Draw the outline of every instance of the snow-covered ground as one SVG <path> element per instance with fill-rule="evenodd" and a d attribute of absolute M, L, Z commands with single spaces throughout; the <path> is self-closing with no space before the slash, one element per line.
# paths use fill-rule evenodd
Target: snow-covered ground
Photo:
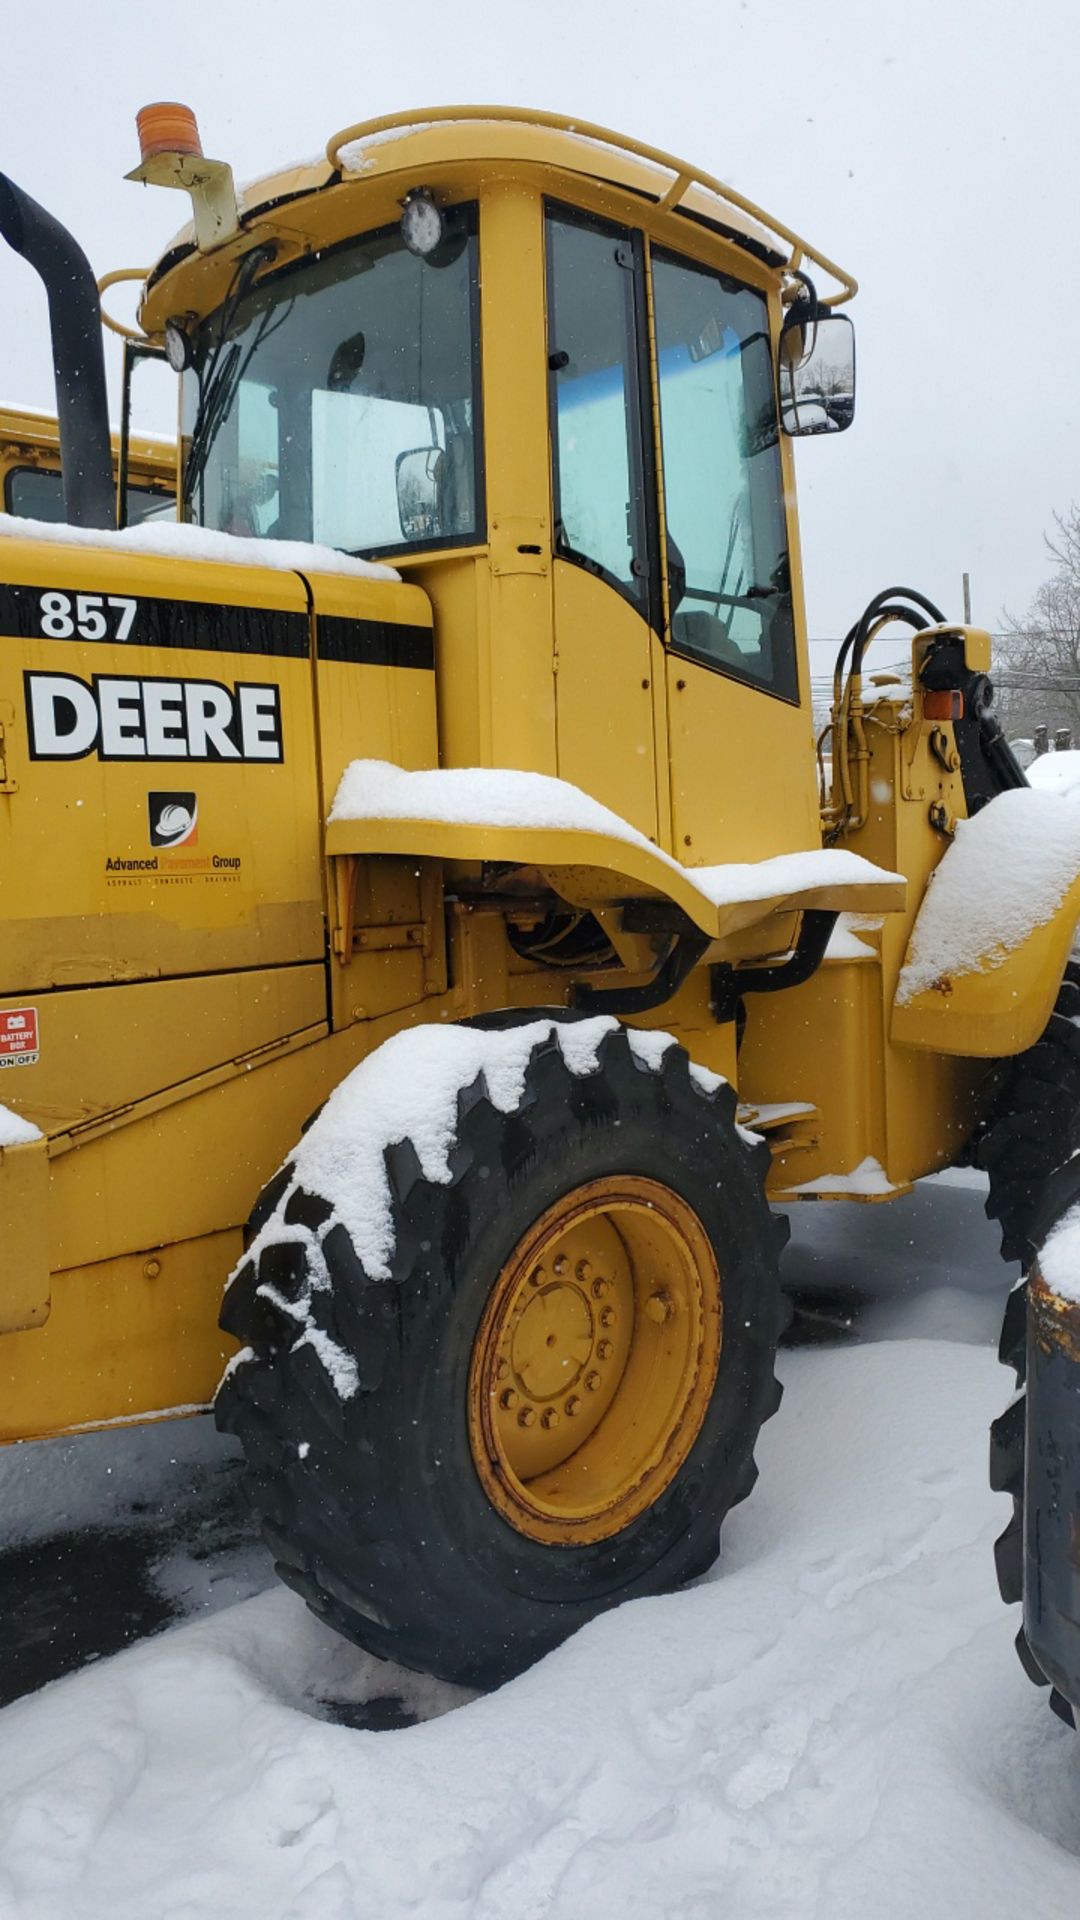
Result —
<path fill-rule="evenodd" d="M 789 1267 L 828 1312 L 854 1312 L 854 1336 L 784 1354 L 785 1404 L 762 1438 L 758 1489 L 727 1523 L 722 1563 L 689 1593 L 630 1605 L 597 1621 L 519 1680 L 482 1699 L 385 1667 L 331 1636 L 291 1594 L 273 1588 L 243 1600 L 267 1570 L 242 1527 L 213 1521 L 211 1489 L 232 1488 L 231 1454 L 200 1424 L 9 1454 L 0 1482 L 9 1556 L 43 1546 L 43 1513 L 66 1501 L 70 1543 L 86 1523 L 109 1524 L 106 1540 L 142 1538 L 153 1587 L 192 1617 L 0 1712 L 0 1915 L 6 1920 L 535 1920 L 787 1920 L 1055 1919 L 1080 1912 L 1080 1740 L 1060 1725 L 1022 1675 L 1010 1645 L 1017 1621 L 997 1600 L 990 1549 L 1007 1504 L 986 1489 L 986 1428 L 1009 1390 L 993 1348 L 1005 1288 L 975 1176 L 959 1174 L 888 1206 L 799 1208 Z"/>

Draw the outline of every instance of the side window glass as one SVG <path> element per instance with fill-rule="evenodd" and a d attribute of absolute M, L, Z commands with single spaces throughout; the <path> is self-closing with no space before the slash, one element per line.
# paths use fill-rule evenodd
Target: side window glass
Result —
<path fill-rule="evenodd" d="M 631 237 L 618 229 L 560 212 L 548 214 L 549 362 L 552 374 L 552 427 L 557 548 L 560 552 L 585 564 L 646 611 L 648 598 L 644 472 L 639 393 L 634 260 Z"/>
<path fill-rule="evenodd" d="M 4 507 L 9 514 L 47 522 L 63 523 L 64 507 L 62 480 L 59 470 L 43 468 L 17 468 L 10 471 L 6 479 Z"/>
<path fill-rule="evenodd" d="M 669 575 L 671 583 L 671 640 L 675 647 L 792 701 L 798 698 L 788 555 L 767 306 L 763 295 L 719 274 L 654 250 L 653 269 Z"/>

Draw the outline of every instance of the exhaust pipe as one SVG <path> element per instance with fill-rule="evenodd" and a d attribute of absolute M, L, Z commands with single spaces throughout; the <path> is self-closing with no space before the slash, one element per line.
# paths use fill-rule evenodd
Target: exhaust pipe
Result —
<path fill-rule="evenodd" d="M 41 276 L 48 298 L 56 390 L 65 515 L 71 526 L 112 530 L 116 524 L 116 498 L 113 474 L 99 296 L 89 261 L 70 232 L 0 172 L 0 234 Z"/>

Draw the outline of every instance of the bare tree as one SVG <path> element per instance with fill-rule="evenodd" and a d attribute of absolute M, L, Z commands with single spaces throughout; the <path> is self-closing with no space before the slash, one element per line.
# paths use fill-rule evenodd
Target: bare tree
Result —
<path fill-rule="evenodd" d="M 1037 592 L 1024 620 L 1004 614 L 1005 630 L 995 651 L 994 673 L 998 716 L 1009 737 L 1032 736 L 1037 725 L 1047 725 L 1052 736 L 1059 728 L 1071 728 L 1075 739 L 1080 733 L 1080 506 L 1072 505 L 1066 514 L 1055 514 L 1055 533 L 1046 536 L 1046 546 L 1055 568 Z"/>

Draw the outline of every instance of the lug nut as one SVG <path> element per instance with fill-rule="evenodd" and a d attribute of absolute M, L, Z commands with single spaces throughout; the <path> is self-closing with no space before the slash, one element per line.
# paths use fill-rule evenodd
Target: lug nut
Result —
<path fill-rule="evenodd" d="M 610 1283 L 606 1278 L 599 1277 L 592 1282 L 591 1292 L 594 1298 L 599 1299 L 604 1297 L 608 1291 Z"/>
<path fill-rule="evenodd" d="M 542 1266 L 537 1266 L 531 1273 L 529 1277 L 529 1284 L 534 1287 L 540 1286 L 544 1277 L 544 1270 Z"/>
<path fill-rule="evenodd" d="M 553 1263 L 554 1272 L 560 1276 L 567 1272 L 569 1265 L 569 1261 L 565 1255 L 558 1255 Z"/>
<path fill-rule="evenodd" d="M 613 1345 L 610 1340 L 604 1339 L 598 1343 L 596 1350 L 598 1359 L 603 1360 L 609 1359 L 613 1351 Z"/>
<path fill-rule="evenodd" d="M 500 1406 L 505 1410 L 511 1410 L 518 1404 L 519 1396 L 513 1388 L 507 1388 L 500 1394 Z"/>
<path fill-rule="evenodd" d="M 604 1327 L 609 1327 L 614 1323 L 615 1317 L 615 1309 L 609 1306 L 601 1310 L 599 1317 L 600 1325 Z"/>
<path fill-rule="evenodd" d="M 496 1375 L 497 1379 L 504 1380 L 508 1377 L 510 1369 L 509 1362 L 505 1359 L 500 1359 L 497 1364 Z"/>
<path fill-rule="evenodd" d="M 521 1410 L 518 1415 L 518 1424 L 524 1428 L 529 1428 L 536 1422 L 536 1411 L 533 1406 L 526 1404 Z"/>
<path fill-rule="evenodd" d="M 579 1396 L 575 1394 L 570 1396 L 565 1403 L 565 1411 L 568 1417 L 574 1418 L 579 1412 L 581 1407 L 581 1401 Z"/>
<path fill-rule="evenodd" d="M 645 1312 L 649 1319 L 658 1325 L 663 1325 L 671 1318 L 674 1311 L 674 1303 L 670 1294 L 665 1290 L 658 1290 L 649 1296 L 645 1304 Z"/>
<path fill-rule="evenodd" d="M 591 1279 L 593 1271 L 591 1260 L 583 1258 L 577 1262 L 575 1270 L 578 1280 L 586 1284 Z"/>
<path fill-rule="evenodd" d="M 592 1371 L 586 1375 L 584 1383 L 587 1390 L 591 1391 L 595 1391 L 601 1386 L 601 1377 L 598 1372 Z"/>
<path fill-rule="evenodd" d="M 544 1429 L 549 1430 L 554 1429 L 559 1424 L 560 1416 L 558 1410 L 553 1407 L 547 1407 L 541 1416 L 541 1424 Z"/>

